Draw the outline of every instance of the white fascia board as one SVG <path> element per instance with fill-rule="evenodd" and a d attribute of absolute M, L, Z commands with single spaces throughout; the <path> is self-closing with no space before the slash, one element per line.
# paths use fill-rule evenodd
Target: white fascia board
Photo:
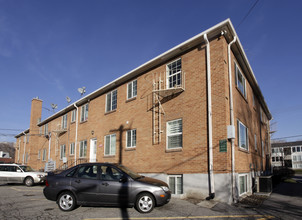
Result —
<path fill-rule="evenodd" d="M 144 69 L 150 68 L 158 62 L 163 62 L 163 60 L 167 59 L 176 54 L 182 51 L 182 48 L 188 49 L 190 47 L 196 45 L 189 45 L 197 41 L 203 42 L 203 35 L 207 33 L 207 34 L 217 29 L 219 29 L 231 23 L 230 19 L 225 19 L 227 20 L 223 21 L 216 25 L 199 34 L 180 44 L 163 53 L 147 62 L 132 70 L 122 76 L 100 88 L 96 90 L 82 98 L 76 101 L 65 108 L 56 113 L 44 120 L 37 124 L 41 126 L 67 112 L 74 108 L 74 104 L 79 106 L 91 99 L 97 97 L 98 95 L 112 87 L 113 88 L 120 83 L 136 76 L 136 74 L 140 74 Z"/>

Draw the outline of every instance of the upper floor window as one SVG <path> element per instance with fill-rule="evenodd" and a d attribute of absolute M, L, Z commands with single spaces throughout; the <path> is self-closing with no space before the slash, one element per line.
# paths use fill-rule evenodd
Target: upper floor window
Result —
<path fill-rule="evenodd" d="M 239 90 L 246 99 L 246 82 L 245 78 L 242 73 L 237 64 L 235 62 L 235 66 L 236 80 L 236 85 Z"/>
<path fill-rule="evenodd" d="M 62 116 L 62 124 L 61 125 L 62 129 L 66 129 L 67 127 L 67 114 L 66 114 Z"/>
<path fill-rule="evenodd" d="M 246 150 L 248 150 L 248 130 L 246 126 L 241 122 L 238 119 L 238 146 L 243 149 Z"/>
<path fill-rule="evenodd" d="M 86 104 L 82 106 L 81 109 L 81 120 L 80 121 L 82 122 L 87 121 L 88 117 L 88 106 L 90 105 Z"/>
<path fill-rule="evenodd" d="M 44 135 L 48 135 L 48 124 L 45 124 L 44 127 Z"/>
<path fill-rule="evenodd" d="M 167 122 L 167 149 L 182 148 L 182 119 L 177 119 L 179 120 L 175 120 Z"/>
<path fill-rule="evenodd" d="M 106 95 L 106 112 L 109 112 L 115 110 L 117 107 L 117 90 L 115 90 L 111 92 Z"/>
<path fill-rule="evenodd" d="M 127 148 L 132 148 L 136 147 L 136 129 L 132 129 L 134 130 L 128 130 L 127 133 L 127 141 L 126 139 L 127 144 Z"/>
<path fill-rule="evenodd" d="M 76 120 L 76 109 L 74 109 L 71 114 L 71 122 L 75 122 Z"/>
<path fill-rule="evenodd" d="M 135 80 L 133 81 L 129 83 L 128 82 L 127 89 L 127 99 L 129 99 L 133 98 L 137 96 L 137 80 Z"/>
<path fill-rule="evenodd" d="M 174 61 L 171 63 L 167 65 L 167 88 L 173 88 L 181 85 L 182 83 L 182 74 L 181 76 L 182 68 L 181 59 L 177 59 L 179 60 Z"/>

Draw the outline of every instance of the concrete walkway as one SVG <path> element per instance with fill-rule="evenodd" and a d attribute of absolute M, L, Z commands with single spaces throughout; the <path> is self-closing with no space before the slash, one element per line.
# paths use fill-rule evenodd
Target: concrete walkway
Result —
<path fill-rule="evenodd" d="M 287 220 L 297 219 L 302 220 L 302 175 L 297 175 L 291 179 L 296 180 L 296 183 L 283 182 L 278 185 L 273 191 L 273 192 L 269 198 L 263 202 L 263 204 L 256 210 L 261 214 L 272 215 L 277 217 L 277 219 L 283 219 Z"/>

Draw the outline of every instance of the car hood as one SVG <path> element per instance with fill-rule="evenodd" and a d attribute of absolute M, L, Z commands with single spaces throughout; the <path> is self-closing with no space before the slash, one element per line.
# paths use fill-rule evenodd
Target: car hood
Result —
<path fill-rule="evenodd" d="M 168 186 L 166 183 L 160 180 L 148 177 L 143 177 L 136 180 L 136 181 L 144 183 L 146 183 L 156 186 Z"/>

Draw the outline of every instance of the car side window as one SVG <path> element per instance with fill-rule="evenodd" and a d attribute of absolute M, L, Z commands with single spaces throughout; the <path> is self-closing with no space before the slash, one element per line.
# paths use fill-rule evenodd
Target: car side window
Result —
<path fill-rule="evenodd" d="M 9 167 L 8 171 L 11 172 L 16 172 L 16 166 L 9 166 Z"/>
<path fill-rule="evenodd" d="M 0 171 L 7 171 L 6 166 L 0 166 Z"/>
<path fill-rule="evenodd" d="M 119 181 L 123 174 L 121 172 L 114 168 L 109 166 L 102 166 L 101 169 L 101 178 L 102 180 L 111 181 Z"/>
<path fill-rule="evenodd" d="M 87 166 L 84 166 L 79 168 L 77 173 L 76 176 L 76 177 L 80 178 L 89 179 L 97 179 L 97 165 L 91 165 Z"/>
<path fill-rule="evenodd" d="M 76 174 L 77 169 L 74 169 L 66 175 L 66 177 L 70 177 L 74 176 L 75 172 Z"/>

